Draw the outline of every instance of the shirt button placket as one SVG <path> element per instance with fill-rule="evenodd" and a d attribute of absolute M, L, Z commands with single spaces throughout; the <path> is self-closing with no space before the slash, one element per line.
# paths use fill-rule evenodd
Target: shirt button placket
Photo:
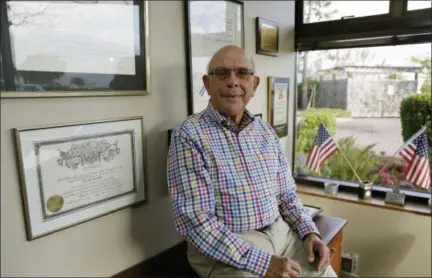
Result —
<path fill-rule="evenodd" d="M 242 148 L 242 141 L 246 144 L 247 138 L 247 134 L 245 129 L 243 131 L 236 134 L 236 142 L 238 145 L 238 149 L 241 155 L 241 159 L 243 163 L 244 167 L 246 171 L 247 179 L 249 186 L 255 194 L 259 193 L 258 192 L 257 188 L 256 188 L 253 180 L 253 176 L 251 172 L 251 167 L 247 164 L 246 155 L 250 155 L 245 153 Z M 251 197 L 255 199 L 252 201 L 254 201 L 258 203 L 258 205 L 253 207 L 256 209 L 254 217 L 258 218 L 258 223 L 261 224 L 263 223 L 261 211 L 258 209 L 262 207 L 262 206 L 258 195 L 254 195 L 252 193 Z M 241 138 L 246 139 L 246 140 L 242 140 L 243 139 Z M 247 153 L 247 148 L 246 151 Z"/>

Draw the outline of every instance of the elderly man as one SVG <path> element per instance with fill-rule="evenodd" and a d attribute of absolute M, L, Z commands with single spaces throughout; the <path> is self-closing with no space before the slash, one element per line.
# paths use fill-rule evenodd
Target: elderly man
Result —
<path fill-rule="evenodd" d="M 243 50 L 235 46 L 225 46 L 212 57 L 208 67 L 208 74 L 203 76 L 203 81 L 210 97 L 209 105 L 205 110 L 190 117 L 173 131 L 168 158 L 168 182 L 176 229 L 188 242 L 188 259 L 190 264 L 200 277 L 337 277 L 331 267 L 328 248 L 321 240 L 319 233 L 313 221 L 299 202 L 295 192 L 295 184 L 284 154 L 274 130 L 265 121 L 255 118 L 245 107 L 254 94 L 260 80 L 255 74 L 253 61 L 247 58 Z"/>

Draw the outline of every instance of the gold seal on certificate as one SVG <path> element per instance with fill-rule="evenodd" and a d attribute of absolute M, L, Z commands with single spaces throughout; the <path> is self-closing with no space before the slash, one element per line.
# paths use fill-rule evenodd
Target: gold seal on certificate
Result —
<path fill-rule="evenodd" d="M 53 213 L 57 212 L 61 210 L 64 204 L 64 198 L 58 195 L 55 195 L 48 198 L 46 205 L 48 210 Z"/>

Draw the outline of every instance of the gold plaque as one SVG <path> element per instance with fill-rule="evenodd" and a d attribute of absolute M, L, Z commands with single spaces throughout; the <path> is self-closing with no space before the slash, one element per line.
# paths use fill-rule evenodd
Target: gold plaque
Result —
<path fill-rule="evenodd" d="M 58 195 L 53 195 L 47 200 L 47 204 L 46 205 L 48 210 L 53 213 L 57 212 L 61 210 L 64 204 L 64 198 Z"/>
<path fill-rule="evenodd" d="M 278 51 L 278 31 L 276 27 L 268 24 L 263 23 L 261 26 L 261 44 L 260 46 L 263 51 L 276 52 Z"/>
<path fill-rule="evenodd" d="M 279 51 L 279 25 L 275 22 L 270 21 L 259 17 L 256 17 L 256 53 L 266 55 L 272 56 L 276 56 Z"/>

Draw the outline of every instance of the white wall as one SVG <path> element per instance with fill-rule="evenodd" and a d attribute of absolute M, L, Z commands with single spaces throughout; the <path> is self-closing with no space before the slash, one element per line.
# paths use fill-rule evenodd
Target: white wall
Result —
<path fill-rule="evenodd" d="M 151 95 L 142 97 L 57 98 L 53 99 L 1 99 L 1 276 L 110 276 L 165 250 L 181 241 L 174 229 L 167 190 L 165 169 L 167 149 L 167 130 L 180 123 L 187 115 L 186 97 L 185 48 L 183 6 L 182 1 L 150 1 L 150 48 L 152 84 Z M 15 128 L 144 115 L 147 146 L 148 182 L 149 204 L 133 210 L 129 208 L 111 214 L 32 241 L 26 241 L 24 220 L 22 210 L 17 169 L 11 130 Z M 267 76 L 272 75 L 294 78 L 293 30 L 294 26 L 294 1 L 245 1 L 245 27 L 246 49 L 249 54 L 255 54 L 255 17 L 259 16 L 280 23 L 280 54 L 278 58 L 268 56 L 254 55 L 258 73 L 262 81 L 255 97 L 248 107 L 255 113 L 262 113 L 266 117 L 266 108 Z M 291 153 L 292 140 L 284 137 L 281 141 L 287 153 Z M 291 91 L 295 88 L 291 82 Z M 290 111 L 292 111 L 292 94 Z M 292 125 L 288 127 L 291 133 Z"/>
<path fill-rule="evenodd" d="M 356 204 L 308 195 L 300 194 L 303 203 L 323 208 L 323 214 L 342 218 L 348 220 L 343 232 L 343 251 L 358 253 L 359 257 L 357 274 L 361 277 L 431 277 L 431 243 L 431 217 L 405 212 Z"/>

